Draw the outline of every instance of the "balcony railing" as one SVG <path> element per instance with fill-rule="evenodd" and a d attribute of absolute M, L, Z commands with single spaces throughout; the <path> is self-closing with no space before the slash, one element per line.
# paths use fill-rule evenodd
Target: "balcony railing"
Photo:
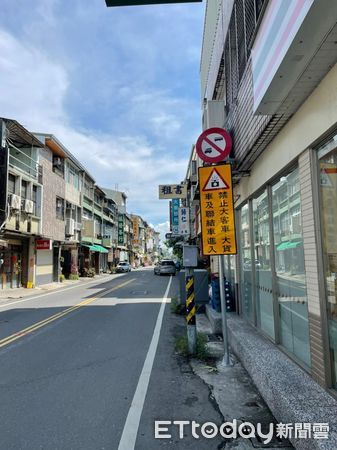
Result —
<path fill-rule="evenodd" d="M 42 183 L 42 166 L 39 165 L 36 160 L 22 150 L 12 145 L 11 144 L 9 151 L 9 165 L 13 168 L 20 171 L 29 176 L 40 183 Z"/>

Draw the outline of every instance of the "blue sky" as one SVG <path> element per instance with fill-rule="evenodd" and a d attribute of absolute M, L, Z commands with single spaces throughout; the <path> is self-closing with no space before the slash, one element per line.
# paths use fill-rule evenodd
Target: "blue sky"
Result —
<path fill-rule="evenodd" d="M 0 31 L 0 115 L 16 119 L 30 130 L 52 133 L 90 170 L 99 185 L 124 190 L 128 196 L 128 211 L 140 214 L 153 225 L 165 230 L 168 217 L 168 201 L 158 200 L 157 184 L 181 182 L 185 175 L 190 150 L 201 131 L 199 72 L 205 2 L 197 3 L 106 8 L 104 0 L 1 0 Z"/>

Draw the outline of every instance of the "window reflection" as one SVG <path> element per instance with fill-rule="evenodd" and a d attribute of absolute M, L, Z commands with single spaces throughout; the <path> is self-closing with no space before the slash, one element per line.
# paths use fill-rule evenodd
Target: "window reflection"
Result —
<path fill-rule="evenodd" d="M 327 295 L 329 338 L 331 360 L 332 372 L 332 379 L 334 387 L 337 388 L 337 232 L 336 228 L 337 206 L 337 148 L 331 149 L 331 143 L 334 148 L 336 144 L 332 142 L 320 151 L 320 181 L 322 221 L 322 233 L 325 279 Z"/>
<path fill-rule="evenodd" d="M 308 312 L 307 303 L 302 232 L 300 196 L 299 171 L 296 169 L 286 176 L 281 177 L 279 181 L 272 187 L 273 220 L 276 276 L 277 290 L 276 295 L 278 299 L 280 318 L 280 337 L 282 345 L 306 364 L 310 366 L 309 337 Z"/>
<path fill-rule="evenodd" d="M 254 241 L 255 275 L 255 288 L 256 304 L 257 326 L 267 333 L 270 337 L 274 338 L 274 323 L 273 304 L 272 281 L 272 276 L 270 256 L 270 243 L 269 220 L 269 214 L 268 195 L 266 189 L 261 195 L 253 200 Z"/>
<path fill-rule="evenodd" d="M 241 219 L 240 242 L 240 246 L 241 250 L 240 255 L 240 261 L 241 275 L 240 279 L 241 299 L 241 304 L 243 315 L 247 317 L 249 320 L 253 320 L 252 293 L 252 280 L 251 247 L 250 233 L 249 218 L 249 208 L 247 203 L 241 210 Z"/>

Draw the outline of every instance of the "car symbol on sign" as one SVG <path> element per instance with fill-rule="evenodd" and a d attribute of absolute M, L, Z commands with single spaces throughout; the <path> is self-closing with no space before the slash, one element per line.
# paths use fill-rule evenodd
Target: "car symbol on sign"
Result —
<path fill-rule="evenodd" d="M 206 148 L 204 151 L 205 155 L 206 154 L 212 153 L 212 148 Z"/>

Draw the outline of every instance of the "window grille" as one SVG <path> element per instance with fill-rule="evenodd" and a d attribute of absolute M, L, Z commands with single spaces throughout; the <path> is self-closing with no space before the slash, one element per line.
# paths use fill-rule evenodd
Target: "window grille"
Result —
<path fill-rule="evenodd" d="M 224 59 L 225 69 L 226 92 L 226 104 L 227 106 L 232 104 L 232 97 L 231 76 L 231 66 L 230 49 L 229 36 L 228 34 L 227 39 L 225 45 L 225 55 Z"/>
<path fill-rule="evenodd" d="M 238 87 L 239 82 L 238 77 L 238 51 L 237 47 L 236 24 L 236 14 L 234 8 L 230 23 L 230 32 L 229 37 L 230 41 L 231 69 L 231 75 L 232 81 L 231 79 L 232 91 L 232 98 L 233 102 L 237 97 Z"/>
<path fill-rule="evenodd" d="M 250 52 L 256 24 L 255 1 L 256 0 L 244 0 L 245 25 L 246 35 L 246 39 L 247 59 L 249 56 Z"/>
<path fill-rule="evenodd" d="M 244 0 L 237 0 L 236 5 L 236 15 L 237 35 L 238 57 L 238 76 L 240 81 L 244 72 L 247 60 L 246 55 L 246 46 L 245 29 L 244 6 Z"/>

